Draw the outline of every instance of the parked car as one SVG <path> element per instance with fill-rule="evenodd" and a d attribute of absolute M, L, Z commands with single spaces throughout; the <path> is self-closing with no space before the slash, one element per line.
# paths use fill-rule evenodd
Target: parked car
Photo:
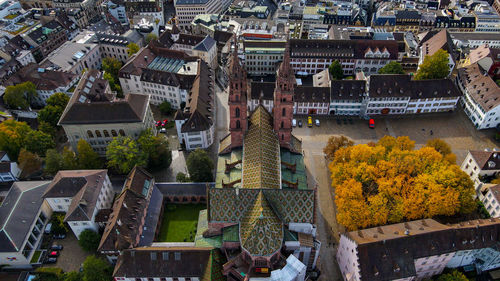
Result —
<path fill-rule="evenodd" d="M 166 128 L 161 128 L 159 132 L 162 133 L 166 133 Z"/>
<path fill-rule="evenodd" d="M 297 120 L 296 119 L 292 119 L 292 126 L 295 127 L 297 126 Z"/>
<path fill-rule="evenodd" d="M 63 239 L 67 236 L 64 234 L 55 234 L 54 236 L 53 234 L 53 239 Z"/>
<path fill-rule="evenodd" d="M 156 127 L 162 126 L 161 125 L 161 121 L 156 121 Z"/>
<path fill-rule="evenodd" d="M 51 258 L 47 258 L 45 261 L 46 264 L 50 264 L 55 263 L 57 262 L 57 258 L 55 257 L 49 257 Z"/>
<path fill-rule="evenodd" d="M 48 255 L 50 257 L 57 257 L 59 256 L 59 252 L 54 250 L 52 251 L 50 251 Z"/>
<path fill-rule="evenodd" d="M 319 119 L 315 119 L 315 125 L 319 127 L 320 125 L 320 123 Z"/>
<path fill-rule="evenodd" d="M 375 124 L 374 119 L 370 119 L 369 122 L 369 128 L 374 129 Z"/>
<path fill-rule="evenodd" d="M 313 125 L 312 118 L 310 115 L 308 118 L 308 127 L 312 127 Z"/>
<path fill-rule="evenodd" d="M 303 125 L 301 120 L 299 120 L 298 123 L 298 127 L 302 127 L 302 125 Z"/>
<path fill-rule="evenodd" d="M 50 249 L 53 250 L 59 251 L 63 249 L 63 247 L 64 246 L 55 244 L 53 245 L 52 245 Z"/>
<path fill-rule="evenodd" d="M 52 223 L 48 223 L 45 228 L 44 233 L 46 234 L 50 234 L 52 227 Z"/>

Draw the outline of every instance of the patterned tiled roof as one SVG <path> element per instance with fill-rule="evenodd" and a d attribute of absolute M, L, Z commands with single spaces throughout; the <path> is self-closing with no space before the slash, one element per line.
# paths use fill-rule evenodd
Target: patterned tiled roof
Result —
<path fill-rule="evenodd" d="M 240 239 L 242 248 L 248 251 L 251 255 L 264 256 L 269 256 L 280 250 L 283 238 L 283 224 L 274 212 L 268 202 L 263 193 L 262 189 L 258 194 L 256 199 L 250 209 L 249 208 L 240 223 Z"/>
<path fill-rule="evenodd" d="M 249 129 L 244 138 L 243 163 L 243 188 L 269 188 L 280 189 L 280 166 L 280 151 L 277 136 L 273 130 L 272 117 L 268 111 L 260 104 L 250 117 L 250 124 Z"/>

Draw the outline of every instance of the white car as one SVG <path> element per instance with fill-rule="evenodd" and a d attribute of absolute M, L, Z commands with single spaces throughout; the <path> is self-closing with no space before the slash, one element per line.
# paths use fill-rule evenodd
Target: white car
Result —
<path fill-rule="evenodd" d="M 162 133 L 166 133 L 166 128 L 161 128 L 159 132 Z"/>
<path fill-rule="evenodd" d="M 292 119 L 292 126 L 295 127 L 297 126 L 297 122 L 296 119 Z"/>
<path fill-rule="evenodd" d="M 319 127 L 320 125 L 320 123 L 319 119 L 315 119 L 315 125 Z"/>

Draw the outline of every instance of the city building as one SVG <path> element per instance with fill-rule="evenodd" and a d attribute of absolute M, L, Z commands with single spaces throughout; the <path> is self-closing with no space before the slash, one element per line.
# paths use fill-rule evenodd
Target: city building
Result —
<path fill-rule="evenodd" d="M 479 4 L 474 7 L 474 11 L 472 12 L 476 19 L 476 25 L 475 32 L 492 32 L 496 33 L 500 32 L 500 15 L 488 4 Z"/>
<path fill-rule="evenodd" d="M 456 268 L 466 266 L 475 267 L 478 272 L 486 271 L 500 266 L 500 253 L 496 249 L 500 236 L 500 219 L 488 219 L 467 221 L 456 224 L 442 224 L 432 219 L 425 219 L 353 231 L 341 235 L 336 257 L 344 280 L 370 281 L 389 280 L 422 280 L 442 273 L 445 268 Z"/>
<path fill-rule="evenodd" d="M 5 183 L 15 181 L 17 181 L 19 176 L 21 173 L 21 171 L 18 166 L 16 162 L 10 160 L 10 159 L 6 152 L 2 151 L 0 151 L 0 182 Z"/>
<path fill-rule="evenodd" d="M 476 32 L 470 33 L 466 32 L 464 33 L 450 33 L 450 37 L 451 37 L 454 45 L 458 48 L 468 48 L 473 49 L 477 48 L 482 45 L 486 44 L 492 48 L 500 48 L 500 33 L 496 33 Z"/>
<path fill-rule="evenodd" d="M 21 35 L 23 39 L 31 45 L 38 48 L 32 52 L 36 53 L 39 52 L 39 57 L 42 58 L 46 57 L 65 42 L 68 40 L 67 31 L 58 21 L 52 20 L 45 24 L 39 24 L 35 26 L 31 29 Z"/>
<path fill-rule="evenodd" d="M 129 136 L 133 138 L 137 138 L 141 132 L 147 129 L 151 129 L 156 133 L 152 112 L 149 103 L 150 98 L 149 95 L 137 94 L 126 94 L 124 98 L 118 98 L 115 93 L 110 91 L 108 82 L 102 78 L 102 73 L 96 70 L 92 69 L 85 72 L 75 90 L 58 123 L 64 130 L 72 147 L 76 150 L 77 144 L 80 139 L 83 139 L 89 143 L 98 154 L 105 155 L 107 144 L 112 141 L 112 137 L 123 136 Z"/>
<path fill-rule="evenodd" d="M 104 32 L 99 32 L 95 33 L 97 38 L 102 58 L 109 57 L 115 58 L 119 60 L 124 63 L 129 59 L 128 51 L 128 46 L 131 42 L 137 44 L 140 48 L 144 46 L 144 40 L 142 36 L 136 29 L 131 29 L 122 34 L 112 34 Z"/>
<path fill-rule="evenodd" d="M 181 29 L 188 29 L 191 25 L 192 20 L 199 14 L 217 14 L 227 9 L 232 2 L 228 0 L 219 1 L 221 0 L 178 0 L 174 3 L 177 19 L 178 24 Z"/>
<path fill-rule="evenodd" d="M 446 29 L 442 30 L 424 42 L 421 41 L 419 56 L 419 66 L 423 63 L 426 56 L 431 56 L 435 54 L 439 50 L 445 50 L 448 54 L 448 59 L 449 63 L 448 64 L 450 73 L 452 72 L 455 66 L 455 59 L 454 54 L 453 43 L 451 37 Z"/>
<path fill-rule="evenodd" d="M 333 115 L 337 115 L 360 116 L 364 114 L 365 108 L 362 107 L 363 103 L 366 99 L 367 93 L 367 88 L 366 81 L 362 80 L 332 80 L 330 90 L 330 101 L 329 114 Z"/>
<path fill-rule="evenodd" d="M 257 76 L 274 75 L 280 62 L 283 60 L 283 54 L 285 45 L 285 41 L 279 40 L 243 40 L 243 51 L 245 67 L 249 75 Z"/>
<path fill-rule="evenodd" d="M 154 187 L 154 177 L 142 168 L 135 166 L 127 177 L 126 181 L 121 191 L 114 201 L 111 214 L 109 216 L 97 251 L 106 256 L 110 262 L 115 263 L 121 251 L 127 249 L 137 247 L 144 237 L 143 233 L 148 209 Z"/>
<path fill-rule="evenodd" d="M 94 21 L 102 16 L 103 10 L 103 0 L 53 0 L 53 8 L 59 8 L 67 12 L 68 16 L 74 20 L 80 29 L 84 29 L 85 28 Z"/>
<path fill-rule="evenodd" d="M 43 197 L 54 212 L 62 212 L 66 213 L 64 220 L 69 226 L 78 239 L 82 231 L 89 229 L 98 232 L 99 228 L 95 219 L 98 212 L 103 209 L 109 209 L 113 201 L 114 197 L 113 187 L 107 174 L 107 170 L 69 170 L 65 171 L 59 171 L 55 176 L 43 195 Z"/>
<path fill-rule="evenodd" d="M 126 12 L 125 4 L 118 0 L 114 0 L 114 2 L 111 0 L 106 1 L 102 4 L 105 5 L 105 9 L 103 10 L 107 10 L 111 15 L 113 17 L 119 21 L 121 25 L 128 25 L 129 21 Z"/>
<path fill-rule="evenodd" d="M 482 69 L 480 65 L 477 62 L 466 67 L 458 69 L 458 74 L 456 78 L 456 83 L 463 94 L 462 103 L 465 112 L 477 129 L 495 128 L 500 122 L 500 88 L 491 77 L 487 75 L 486 70 Z"/>
<path fill-rule="evenodd" d="M 481 201 L 483 202 L 484 206 L 490 215 L 492 217 L 496 218 L 500 217 L 500 185 L 496 185 L 491 187 L 490 187 L 486 190 L 484 195 L 482 196 Z"/>
<path fill-rule="evenodd" d="M 493 179 L 499 174 L 500 170 L 500 153 L 495 151 L 482 151 L 470 150 L 461 165 L 461 169 L 469 175 L 471 179 L 474 183 L 475 188 L 478 194 L 485 181 L 487 183 Z"/>
<path fill-rule="evenodd" d="M 23 182 L 15 182 L 8 192 L 0 207 L 0 259 L 1 263 L 10 267 L 29 267 L 33 256 L 38 248 L 46 225 L 52 213 L 51 209 L 44 201 L 42 197 L 50 182 L 51 181 L 25 181 Z"/>
<path fill-rule="evenodd" d="M 80 43 L 72 41 L 66 41 L 63 45 L 46 56 L 44 60 L 40 62 L 40 67 L 43 68 L 69 72 L 80 75 L 86 70 L 93 69 L 99 69 L 101 66 L 101 55 L 98 44 L 88 43 Z"/>
<path fill-rule="evenodd" d="M 500 77 L 500 48 L 491 48 L 486 44 L 480 46 L 476 49 L 470 51 L 469 55 L 467 56 L 465 60 L 461 65 L 465 67 L 472 64 L 476 63 L 483 69 L 487 72 L 487 74 L 495 79 Z"/>

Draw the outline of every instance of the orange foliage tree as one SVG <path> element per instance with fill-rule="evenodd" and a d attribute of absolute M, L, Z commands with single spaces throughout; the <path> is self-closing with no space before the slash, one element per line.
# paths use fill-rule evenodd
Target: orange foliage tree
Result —
<path fill-rule="evenodd" d="M 349 230 L 355 230 L 361 228 L 443 215 L 450 216 L 459 213 L 471 213 L 475 207 L 473 196 L 473 184 L 469 177 L 456 165 L 449 159 L 450 151 L 436 151 L 433 144 L 414 150 L 415 142 L 407 137 L 398 137 L 384 136 L 378 143 L 369 145 L 365 144 L 341 147 L 336 150 L 329 167 L 335 192 L 335 202 L 337 206 L 337 220 Z M 443 147 L 442 143 L 438 144 Z"/>

